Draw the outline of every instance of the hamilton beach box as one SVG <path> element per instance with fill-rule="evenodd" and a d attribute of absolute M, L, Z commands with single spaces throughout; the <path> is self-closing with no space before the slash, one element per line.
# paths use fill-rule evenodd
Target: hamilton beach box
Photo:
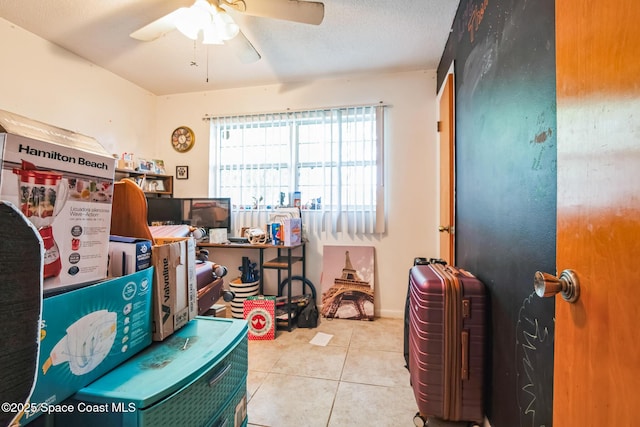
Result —
<path fill-rule="evenodd" d="M 128 359 L 151 344 L 151 304 L 153 267 L 137 273 L 105 281 L 43 299 L 38 367 L 35 387 L 29 401 L 33 405 L 45 404 L 50 406 L 59 403 Z M 41 413 L 28 411 L 19 421 L 25 425 Z"/>
<path fill-rule="evenodd" d="M 108 252 L 115 160 L 95 139 L 29 119 L 0 109 L 0 198 L 14 204 L 38 230 L 43 240 L 45 250 L 43 291 L 69 289 L 80 284 L 88 284 L 104 279 L 107 275 Z"/>

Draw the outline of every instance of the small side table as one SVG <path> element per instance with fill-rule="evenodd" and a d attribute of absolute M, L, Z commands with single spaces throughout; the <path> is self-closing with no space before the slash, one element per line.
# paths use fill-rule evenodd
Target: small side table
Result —
<path fill-rule="evenodd" d="M 292 277 L 292 265 L 298 262 L 302 262 L 302 277 L 306 279 L 306 264 L 305 260 L 306 254 L 306 246 L 304 241 L 301 244 L 293 246 L 272 246 L 277 248 L 277 257 L 271 260 L 264 262 L 261 261 L 261 279 L 265 268 L 266 269 L 277 269 L 278 285 L 277 283 L 278 291 L 282 279 L 281 275 L 282 271 L 286 270 L 288 279 Z M 292 326 L 292 314 L 290 309 L 291 301 L 291 287 L 292 281 L 289 279 L 287 287 L 287 330 L 291 332 Z M 301 254 L 297 256 L 292 256 L 292 251 L 297 248 L 300 248 Z M 283 251 L 286 251 L 286 255 L 283 255 Z M 261 283 L 261 290 L 262 288 L 262 281 Z"/>
<path fill-rule="evenodd" d="M 292 265 L 298 262 L 302 262 L 302 277 L 306 279 L 306 241 L 302 241 L 301 243 L 289 246 L 280 245 L 264 244 L 234 243 L 197 243 L 197 248 L 216 249 L 232 249 L 259 250 L 260 283 L 259 290 L 259 294 L 264 294 L 264 269 L 273 269 L 277 270 L 278 280 L 276 287 L 278 290 L 282 279 L 282 272 L 286 271 L 288 278 L 292 277 Z M 264 250 L 277 249 L 277 257 L 266 261 L 264 259 Z M 291 332 L 293 319 L 289 310 L 287 316 L 287 330 Z M 291 302 L 291 281 L 289 281 L 287 288 L 287 305 L 290 306 Z"/>

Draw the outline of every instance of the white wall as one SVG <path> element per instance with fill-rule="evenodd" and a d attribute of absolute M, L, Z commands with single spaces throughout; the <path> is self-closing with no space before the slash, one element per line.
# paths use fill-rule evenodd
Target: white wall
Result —
<path fill-rule="evenodd" d="M 177 165 L 190 165 L 190 180 L 175 181 L 175 194 L 179 197 L 208 196 L 209 124 L 201 119 L 205 115 L 245 113 L 377 103 L 381 101 L 389 105 L 386 148 L 387 232 L 382 236 L 363 238 L 332 236 L 321 241 L 312 240 L 308 246 L 308 275 L 320 291 L 323 245 L 371 245 L 376 247 L 376 315 L 400 318 L 403 314 L 408 272 L 415 256 L 436 256 L 438 251 L 437 218 L 437 172 L 435 71 L 420 71 L 245 88 L 158 97 L 86 61 L 15 26 L 0 18 L 0 44 L 3 56 L 0 65 L 0 108 L 96 138 L 111 153 L 132 152 L 142 157 L 164 159 L 169 172 Z M 172 129 L 185 124 L 196 132 L 196 146 L 188 153 L 178 154 L 169 146 Z M 236 274 L 241 254 L 228 250 L 231 255 L 212 253 L 212 258 L 229 266 L 232 275 Z M 274 277 L 267 276 L 267 291 L 275 291 Z"/>
<path fill-rule="evenodd" d="M 0 18 L 0 44 L 2 57 L 0 61 L 0 108 L 21 115 L 96 138 L 108 152 L 119 154 L 123 151 L 140 152 L 155 142 L 155 108 L 157 97 L 151 93 L 24 30 Z"/>
<path fill-rule="evenodd" d="M 178 197 L 208 196 L 209 124 L 201 119 L 206 115 L 223 115 L 377 103 L 381 101 L 389 105 L 386 133 L 386 168 L 385 183 L 388 203 L 387 232 L 382 236 L 366 238 L 354 238 L 340 235 L 311 241 L 307 247 L 307 274 L 320 292 L 323 245 L 363 245 L 374 246 L 376 251 L 376 315 L 391 317 L 402 317 L 406 294 L 408 270 L 415 256 L 436 256 L 438 251 L 437 218 L 437 187 L 436 78 L 435 71 L 415 71 L 410 72 L 306 82 L 292 85 L 273 85 L 167 96 L 158 98 L 157 113 L 157 127 L 160 144 L 158 155 L 164 159 L 169 170 L 175 170 L 175 165 L 190 165 L 189 180 L 174 181 L 174 190 Z M 169 137 L 175 127 L 186 124 L 196 132 L 196 144 L 191 151 L 177 155 L 170 146 Z M 241 254 L 236 251 L 223 251 L 211 252 L 211 258 L 230 267 L 232 275 L 238 274 L 236 267 L 240 265 Z M 275 292 L 275 278 L 267 275 L 266 291 Z M 253 260 L 257 260 L 257 252 L 247 254 Z"/>

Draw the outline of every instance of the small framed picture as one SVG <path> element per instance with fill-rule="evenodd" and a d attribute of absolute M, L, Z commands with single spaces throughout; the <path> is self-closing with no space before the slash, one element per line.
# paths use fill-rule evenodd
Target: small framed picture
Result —
<path fill-rule="evenodd" d="M 165 191 L 164 182 L 161 180 L 157 180 L 149 179 L 147 180 L 146 181 L 146 191 L 151 192 L 163 192 Z"/>
<path fill-rule="evenodd" d="M 155 165 L 153 161 L 140 158 L 138 160 L 138 171 L 143 172 L 151 172 L 153 173 L 155 169 Z"/>
<path fill-rule="evenodd" d="M 176 179 L 188 179 L 189 177 L 189 167 L 187 166 L 176 166 Z"/>
<path fill-rule="evenodd" d="M 159 159 L 156 159 L 152 160 L 155 166 L 155 168 L 154 173 L 163 175 L 167 173 L 166 172 L 164 161 Z"/>

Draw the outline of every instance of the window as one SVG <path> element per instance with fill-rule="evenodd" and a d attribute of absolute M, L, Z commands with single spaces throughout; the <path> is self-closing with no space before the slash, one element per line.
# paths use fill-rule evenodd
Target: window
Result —
<path fill-rule="evenodd" d="M 212 154 L 213 165 L 211 175 L 215 197 L 230 197 L 236 211 L 267 211 L 277 206 L 293 204 L 293 192 L 299 192 L 302 211 L 307 224 L 316 224 L 323 229 L 361 234 L 384 232 L 383 159 L 383 106 L 362 106 L 308 111 L 211 118 Z"/>

